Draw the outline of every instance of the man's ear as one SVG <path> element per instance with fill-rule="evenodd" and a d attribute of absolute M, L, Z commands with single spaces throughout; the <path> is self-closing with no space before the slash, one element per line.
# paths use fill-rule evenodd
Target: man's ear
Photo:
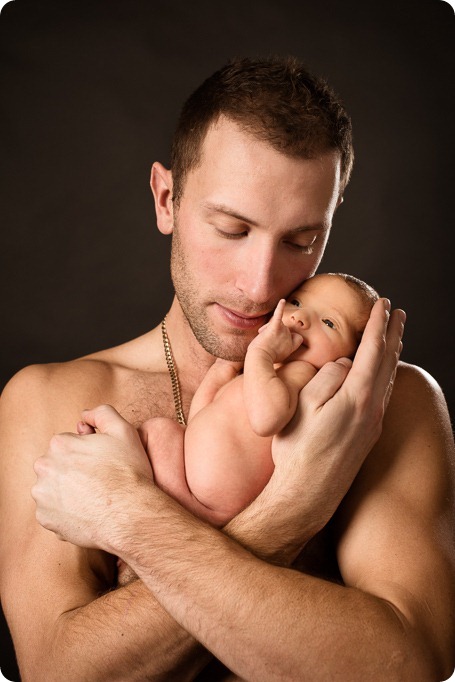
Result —
<path fill-rule="evenodd" d="M 157 221 L 157 226 L 161 233 L 167 235 L 172 233 L 174 223 L 172 193 L 173 185 L 172 176 L 172 172 L 164 167 L 161 163 L 155 162 L 152 167 L 151 173 L 150 184 L 154 198 Z"/>

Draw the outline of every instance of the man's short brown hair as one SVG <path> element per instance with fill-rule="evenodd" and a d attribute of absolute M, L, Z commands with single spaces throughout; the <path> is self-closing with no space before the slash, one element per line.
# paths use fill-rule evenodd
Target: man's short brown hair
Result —
<path fill-rule="evenodd" d="M 351 121 L 340 100 L 324 80 L 315 77 L 294 57 L 262 59 L 236 58 L 209 77 L 196 89 L 183 106 L 173 140 L 171 162 L 173 177 L 173 198 L 177 206 L 182 195 L 187 173 L 200 163 L 202 145 L 209 128 L 222 116 L 234 121 L 246 131 L 286 155 L 308 159 L 330 150 L 339 150 L 341 162 L 341 194 L 349 179 L 353 162 L 352 135 Z"/>

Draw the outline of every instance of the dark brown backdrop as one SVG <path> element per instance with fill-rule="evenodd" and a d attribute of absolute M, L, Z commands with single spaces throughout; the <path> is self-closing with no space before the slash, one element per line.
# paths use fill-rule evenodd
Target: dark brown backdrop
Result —
<path fill-rule="evenodd" d="M 455 399 L 453 364 L 453 252 L 451 248 L 454 140 L 453 130 L 454 16 L 450 5 L 440 0 L 398 0 L 381 2 L 261 0 L 204 1 L 118 0 L 14 0 L 3 9 L 0 19 L 1 134 L 1 297 L 2 341 L 0 385 L 25 364 L 67 359 L 126 340 L 154 326 L 169 306 L 172 294 L 168 273 L 168 241 L 157 233 L 148 181 L 152 161 L 168 162 L 170 137 L 182 101 L 201 80 L 235 54 L 291 53 L 305 60 L 314 71 L 326 76 L 342 95 L 354 121 L 356 161 L 353 179 L 337 216 L 323 270 L 344 270 L 367 280 L 409 313 L 403 358 L 427 368 L 442 385 L 452 406 Z M 18 680 L 4 624 L 0 636 L 0 666 L 5 676 Z"/>

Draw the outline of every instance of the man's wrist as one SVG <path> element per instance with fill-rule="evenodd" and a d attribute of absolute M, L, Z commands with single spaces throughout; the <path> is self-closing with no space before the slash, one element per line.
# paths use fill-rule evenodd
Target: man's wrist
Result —
<path fill-rule="evenodd" d="M 284 485 L 280 477 L 275 471 L 266 487 L 251 505 L 244 510 L 228 524 L 224 530 L 227 534 L 259 558 L 271 563 L 285 567 L 291 565 L 307 543 L 322 527 L 300 495 L 297 501 L 291 494 L 292 486 Z"/>
<path fill-rule="evenodd" d="M 129 559 L 134 547 L 133 538 L 141 536 L 141 521 L 150 517 L 153 513 L 155 497 L 159 505 L 162 496 L 167 497 L 157 487 L 151 478 L 139 477 L 133 486 L 125 486 L 121 491 L 111 498 L 110 505 L 106 510 L 103 521 L 96 529 L 96 542 L 100 548 L 122 559 L 127 565 L 131 566 Z"/>

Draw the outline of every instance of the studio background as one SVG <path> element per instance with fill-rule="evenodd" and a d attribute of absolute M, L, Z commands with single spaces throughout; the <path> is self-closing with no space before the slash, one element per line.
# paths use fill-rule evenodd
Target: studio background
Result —
<path fill-rule="evenodd" d="M 150 166 L 155 159 L 169 165 L 170 140 L 182 102 L 203 79 L 234 55 L 292 54 L 304 60 L 314 72 L 326 77 L 343 99 L 353 119 L 356 159 L 353 177 L 337 215 L 321 271 L 343 270 L 366 280 L 408 313 L 403 359 L 426 368 L 442 386 L 452 411 L 455 404 L 453 313 L 454 277 L 452 231 L 454 132 L 454 11 L 442 0 L 348 1 L 232 0 L 228 2 L 159 0 L 78 0 L 12 0 L 0 14 L 1 140 L 0 268 L 2 337 L 0 385 L 26 364 L 66 360 L 126 341 L 158 324 L 173 299 L 168 267 L 170 241 L 157 232 L 149 183 Z M 5 624 L 0 628 L 0 667 L 7 678 L 19 680 Z"/>

